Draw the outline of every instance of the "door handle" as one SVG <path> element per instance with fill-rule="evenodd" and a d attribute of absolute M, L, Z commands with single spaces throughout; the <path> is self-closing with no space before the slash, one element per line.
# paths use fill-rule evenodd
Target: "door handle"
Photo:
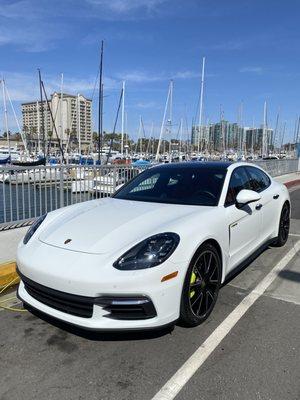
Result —
<path fill-rule="evenodd" d="M 255 208 L 257 209 L 255 210 L 260 210 L 262 208 L 262 204 L 257 204 Z"/>
<path fill-rule="evenodd" d="M 277 194 L 273 196 L 273 199 L 278 199 L 279 198 L 279 194 Z"/>

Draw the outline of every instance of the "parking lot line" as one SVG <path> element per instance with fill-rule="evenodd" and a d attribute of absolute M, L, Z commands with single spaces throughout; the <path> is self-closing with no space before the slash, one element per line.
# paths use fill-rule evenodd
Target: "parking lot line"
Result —
<path fill-rule="evenodd" d="M 277 277 L 279 272 L 284 269 L 300 249 L 300 240 L 295 243 L 293 248 L 284 256 L 255 288 L 250 292 L 228 316 L 199 347 L 193 354 L 171 378 L 167 382 L 157 393 L 151 400 L 173 400 L 180 391 L 221 342 L 254 303 L 265 291 Z"/>

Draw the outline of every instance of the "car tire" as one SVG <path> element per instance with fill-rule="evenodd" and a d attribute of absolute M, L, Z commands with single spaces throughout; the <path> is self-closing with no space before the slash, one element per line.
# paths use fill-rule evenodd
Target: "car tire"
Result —
<path fill-rule="evenodd" d="M 206 243 L 201 246 L 193 258 L 187 271 L 182 291 L 180 311 L 180 321 L 182 325 L 192 327 L 199 325 L 207 319 L 212 311 L 215 305 L 221 283 L 222 267 L 221 259 L 216 247 L 209 243 Z"/>
<path fill-rule="evenodd" d="M 288 203 L 286 202 L 283 206 L 281 212 L 278 230 L 278 235 L 273 245 L 276 247 L 280 247 L 284 246 L 287 241 L 289 235 L 290 221 L 290 207 Z"/>

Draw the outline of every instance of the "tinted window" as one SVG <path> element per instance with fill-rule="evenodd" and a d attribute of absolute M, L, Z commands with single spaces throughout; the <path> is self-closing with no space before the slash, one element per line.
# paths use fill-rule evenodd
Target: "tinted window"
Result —
<path fill-rule="evenodd" d="M 249 178 L 244 167 L 240 167 L 238 168 L 237 168 L 233 171 L 231 176 L 227 194 L 225 202 L 225 206 L 227 206 L 231 205 L 235 203 L 236 197 L 241 190 L 244 189 L 250 189 L 250 185 Z"/>
<path fill-rule="evenodd" d="M 264 190 L 268 187 L 270 186 L 270 180 L 269 178 L 264 172 L 257 168 L 253 167 L 246 167 L 248 173 L 250 178 L 250 183 L 251 189 L 257 192 L 260 192 Z"/>
<path fill-rule="evenodd" d="M 195 167 L 174 167 L 170 168 L 166 167 L 158 167 L 156 168 L 151 168 L 139 175 L 118 191 L 114 197 L 121 199 L 152 202 L 165 203 L 195 205 L 216 206 L 219 200 L 227 170 L 220 168 L 203 167 L 199 168 Z"/>

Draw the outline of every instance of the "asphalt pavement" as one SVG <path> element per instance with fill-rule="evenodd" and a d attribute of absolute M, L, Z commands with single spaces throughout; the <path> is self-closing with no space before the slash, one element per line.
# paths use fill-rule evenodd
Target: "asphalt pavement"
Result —
<path fill-rule="evenodd" d="M 177 326 L 173 330 L 151 333 L 90 334 L 53 321 L 46 321 L 28 312 L 18 313 L 0 310 L 0 400 L 7 400 L 63 400 L 67 399 L 110 400 L 151 400 L 167 382 L 225 320 L 273 269 L 275 265 L 289 253 L 300 239 L 300 188 L 291 192 L 292 214 L 291 234 L 285 248 L 268 248 L 245 269 L 221 289 L 216 307 L 208 320 L 197 328 L 189 329 Z M 268 288 L 242 316 L 179 392 L 175 399 L 189 400 L 194 399 L 296 400 L 300 399 L 300 257 L 298 253 L 287 264 Z"/>

